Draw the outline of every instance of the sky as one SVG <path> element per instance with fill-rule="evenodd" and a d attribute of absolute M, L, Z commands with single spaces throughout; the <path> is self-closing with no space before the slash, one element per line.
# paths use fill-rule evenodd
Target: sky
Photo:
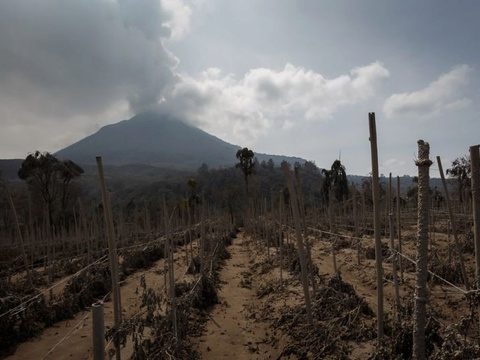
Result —
<path fill-rule="evenodd" d="M 431 156 L 441 155 L 445 166 L 456 157 L 467 154 L 469 146 L 480 142 L 480 21 L 480 2 L 476 1 L 308 0 L 86 0 L 70 2 L 59 0 L 2 0 L 0 6 L 0 158 L 20 158 L 36 150 L 54 152 L 96 131 L 102 126 L 128 118 L 141 111 L 157 107 L 234 144 L 250 147 L 257 152 L 299 156 L 314 161 L 320 167 L 328 167 L 339 156 L 350 174 L 367 175 L 371 170 L 368 112 L 376 112 L 380 173 L 397 175 L 414 174 L 418 138 L 430 142 Z M 432 176 L 437 176 L 436 166 L 432 166 Z"/>

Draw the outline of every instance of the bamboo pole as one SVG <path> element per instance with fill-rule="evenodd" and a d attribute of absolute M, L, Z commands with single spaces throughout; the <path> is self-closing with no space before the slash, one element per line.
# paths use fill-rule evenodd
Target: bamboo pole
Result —
<path fill-rule="evenodd" d="M 401 255 L 402 253 L 402 247 L 401 226 L 401 221 L 400 200 L 401 200 L 400 193 L 400 178 L 401 177 L 397 176 L 396 197 L 397 198 L 396 205 L 396 216 L 397 230 L 398 246 L 398 250 Z M 399 262 L 400 274 L 401 283 L 403 284 L 404 280 L 403 261 L 402 255 L 398 257 Z"/>
<path fill-rule="evenodd" d="M 104 319 L 104 308 L 102 302 L 99 302 L 92 305 L 92 326 L 93 334 L 92 332 L 93 344 L 93 360 L 104 360 L 105 350 L 105 342 Z"/>
<path fill-rule="evenodd" d="M 366 220 L 366 207 L 365 196 L 365 192 L 363 189 L 361 192 L 361 197 L 362 215 L 362 227 L 365 228 L 367 227 Z"/>
<path fill-rule="evenodd" d="M 388 210 L 389 226 L 390 244 L 393 257 L 392 262 L 392 271 L 393 279 L 395 294 L 395 313 L 398 321 L 399 320 L 401 303 L 400 302 L 400 294 L 397 273 L 397 261 L 399 257 L 395 251 L 394 236 L 393 214 L 392 201 L 392 176 L 390 172 L 389 176 L 388 193 Z"/>
<path fill-rule="evenodd" d="M 358 227 L 357 203 L 357 190 L 354 186 L 353 188 L 352 195 L 352 203 L 353 209 L 352 207 L 353 212 L 354 224 L 354 236 L 357 237 L 359 236 Z M 356 239 L 357 243 L 357 261 L 358 265 L 361 265 L 361 243 L 360 239 Z"/>
<path fill-rule="evenodd" d="M 4 186 L 7 196 L 12 212 L 14 219 L 16 229 L 19 242 L 20 242 L 20 246 L 22 253 L 24 264 L 26 271 L 28 284 L 33 288 L 33 282 L 29 264 L 27 254 L 25 248 L 24 242 L 23 235 L 21 231 L 19 222 L 15 206 L 10 192 L 7 184 L 4 182 Z"/>
<path fill-rule="evenodd" d="M 293 181 L 293 177 L 291 171 L 288 167 L 288 165 L 284 165 L 283 168 L 285 174 L 287 178 L 287 184 L 289 189 L 290 197 L 290 202 L 294 218 L 295 225 L 296 237 L 297 248 L 300 264 L 301 272 L 301 276 L 305 301 L 307 316 L 309 324 L 313 325 L 313 318 L 312 314 L 310 296 L 308 284 L 307 265 L 305 253 L 305 249 L 301 231 L 302 227 L 300 220 L 298 204 L 294 186 Z"/>
<path fill-rule="evenodd" d="M 307 269 L 312 286 L 312 291 L 315 296 L 317 289 L 315 277 L 314 266 L 311 253 L 311 243 L 308 237 L 307 230 L 305 209 L 303 193 L 301 185 L 300 176 L 298 168 L 294 171 L 295 176 L 294 176 L 293 180 L 295 184 L 294 189 L 295 187 L 299 206 L 299 215 L 301 219 L 301 224 L 302 224 L 306 250 L 307 262 Z"/>
<path fill-rule="evenodd" d="M 164 289 L 165 295 L 167 298 L 168 294 L 168 280 L 169 264 L 168 257 L 169 259 L 170 248 L 170 244 L 168 240 L 168 213 L 167 209 L 166 200 L 164 196 L 163 198 L 163 208 L 164 230 L 164 234 L 167 235 L 164 240 L 163 243 L 164 255 L 164 265 L 163 263 L 164 271 Z"/>
<path fill-rule="evenodd" d="M 377 136 L 376 129 L 375 113 L 369 113 L 369 128 L 371 148 L 372 170 L 372 193 L 374 213 L 374 226 L 375 248 L 376 267 L 377 287 L 377 344 L 380 346 L 382 342 L 384 326 L 383 321 L 383 300 L 383 281 L 382 248 L 380 233 L 380 206 L 379 187 L 378 164 Z"/>
<path fill-rule="evenodd" d="M 171 312 L 174 335 L 177 342 L 178 340 L 177 318 L 176 305 L 175 286 L 174 263 L 174 250 L 173 237 L 167 233 L 167 237 L 166 240 L 169 244 L 168 249 L 169 249 L 168 256 L 168 264 L 169 284 L 171 307 Z M 168 229 L 171 227 L 167 228 Z"/>
<path fill-rule="evenodd" d="M 201 276 L 204 276 L 206 269 L 206 263 L 205 265 L 206 259 L 205 243 L 206 241 L 206 225 L 205 223 L 206 219 L 204 197 L 202 194 L 201 215 L 201 226 L 200 224 L 201 230 L 201 235 L 199 241 L 200 269 Z"/>
<path fill-rule="evenodd" d="M 280 285 L 282 288 L 283 284 L 283 242 L 284 238 L 283 223 L 284 219 L 283 202 L 283 195 L 281 192 L 279 199 L 279 209 L 280 229 L 279 247 L 280 267 Z"/>
<path fill-rule="evenodd" d="M 330 187 L 329 192 L 329 201 L 328 208 L 329 226 L 329 230 L 332 234 L 334 232 L 333 223 L 333 200 L 334 198 L 333 191 Z M 336 241 L 336 237 L 332 237 L 331 240 L 331 246 L 332 260 L 335 277 L 336 276 L 338 275 L 338 271 L 336 257 L 336 251 L 335 247 Z"/>
<path fill-rule="evenodd" d="M 442 184 L 445 194 L 446 203 L 447 205 L 450 222 L 451 227 L 451 231 L 453 235 L 455 246 L 457 253 L 464 282 L 466 289 L 470 291 L 470 286 L 467 274 L 465 268 L 465 263 L 460 243 L 458 237 L 457 229 L 449 194 L 444 174 L 441 160 L 439 155 L 436 157 L 440 175 L 441 176 Z"/>
<path fill-rule="evenodd" d="M 479 145 L 475 145 L 470 147 L 471 168 L 471 182 L 472 202 L 473 224 L 474 231 L 475 253 L 475 264 L 476 284 L 476 288 L 479 289 L 480 287 L 480 155 L 479 151 L 480 149 Z"/>
<path fill-rule="evenodd" d="M 101 190 L 103 207 L 109 252 L 109 260 L 111 273 L 112 289 L 114 308 L 114 326 L 117 331 L 121 324 L 121 305 L 118 271 L 118 258 L 112 213 L 109 194 L 108 194 L 104 177 L 104 173 L 102 157 L 97 155 L 96 159 Z M 117 360 L 121 360 L 121 353 L 119 337 L 115 335 L 115 352 Z"/>

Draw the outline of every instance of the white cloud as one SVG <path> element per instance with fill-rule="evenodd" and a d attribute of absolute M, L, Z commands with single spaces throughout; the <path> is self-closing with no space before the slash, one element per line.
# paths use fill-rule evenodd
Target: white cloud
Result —
<path fill-rule="evenodd" d="M 170 17 L 170 19 L 164 23 L 171 29 L 171 38 L 174 40 L 179 40 L 189 32 L 190 28 L 191 19 L 192 13 L 192 7 L 181 0 L 161 0 L 162 7 Z"/>
<path fill-rule="evenodd" d="M 265 133 L 274 125 L 288 129 L 293 124 L 304 121 L 319 121 L 331 118 L 335 111 L 342 106 L 361 102 L 373 96 L 380 82 L 389 76 L 388 70 L 378 61 L 366 66 L 355 68 L 348 73 L 334 78 L 328 78 L 319 73 L 289 64 L 279 71 L 266 68 L 258 68 L 250 70 L 239 80 L 232 74 L 224 74 L 221 70 L 214 68 L 208 69 L 196 77 L 182 75 L 163 106 L 207 130 L 230 141 L 245 144 L 253 143 L 257 137 Z"/>
<path fill-rule="evenodd" d="M 467 65 L 461 65 L 454 68 L 447 73 L 440 75 L 439 78 L 431 83 L 426 87 L 417 91 L 394 94 L 387 99 L 384 104 L 383 110 L 387 117 L 392 117 L 402 115 L 407 115 L 430 116 L 445 110 L 450 110 L 462 108 L 468 106 L 471 100 L 461 95 L 461 91 L 464 89 L 468 82 L 468 77 L 473 69 Z"/>

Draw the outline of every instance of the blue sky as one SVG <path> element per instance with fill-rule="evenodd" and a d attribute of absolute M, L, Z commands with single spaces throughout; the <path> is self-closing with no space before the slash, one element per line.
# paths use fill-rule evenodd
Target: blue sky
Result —
<path fill-rule="evenodd" d="M 0 3 L 0 114 L 3 130 L 0 134 L 0 157 L 20 157 L 36 149 L 54 151 L 94 131 L 104 124 L 115 122 L 151 106 L 158 106 L 232 143 L 250 146 L 257 151 L 300 156 L 314 161 L 321 167 L 329 166 L 340 152 L 349 173 L 366 174 L 370 171 L 368 132 L 368 111 L 376 111 L 379 142 L 380 173 L 415 174 L 416 141 L 421 138 L 430 142 L 432 155 L 441 155 L 445 163 L 467 152 L 469 146 L 480 142 L 479 91 L 480 38 L 479 1 L 384 1 L 189 0 L 86 0 L 79 4 L 55 1 L 9 0 Z"/>

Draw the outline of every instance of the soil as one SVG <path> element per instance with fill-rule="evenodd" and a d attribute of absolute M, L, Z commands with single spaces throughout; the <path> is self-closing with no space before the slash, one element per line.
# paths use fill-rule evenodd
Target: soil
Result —
<path fill-rule="evenodd" d="M 271 331 L 270 323 L 256 319 L 255 309 L 262 305 L 256 294 L 258 287 L 258 279 L 252 279 L 250 270 L 255 261 L 255 254 L 250 240 L 244 233 L 240 233 L 229 248 L 231 258 L 227 260 L 220 273 L 221 288 L 219 292 L 220 303 L 212 311 L 203 336 L 193 340 L 202 359 L 222 359 L 233 358 L 241 360 L 246 359 L 276 359 L 282 351 L 278 346 L 273 346 L 268 342 Z"/>
<path fill-rule="evenodd" d="M 298 359 L 297 355 L 287 355 L 284 350 L 296 344 L 288 330 L 275 326 L 286 312 L 304 304 L 303 293 L 298 274 L 288 271 L 289 264 L 284 263 L 281 276 L 278 249 L 266 247 L 264 242 L 254 238 L 241 231 L 228 248 L 231 257 L 226 260 L 219 273 L 219 303 L 208 312 L 208 319 L 201 336 L 189 339 L 201 359 Z M 87 311 L 77 314 L 74 319 L 60 322 L 46 330 L 37 338 L 19 345 L 15 353 L 7 359 L 91 359 L 91 314 Z M 352 285 L 355 292 L 375 312 L 376 306 L 375 261 L 361 253 L 361 263 L 357 265 L 357 249 L 352 245 L 337 250 L 336 262 L 343 281 Z M 468 313 L 468 307 L 461 294 L 453 291 L 444 284 L 429 282 L 430 306 L 435 311 L 436 317 L 443 327 L 458 321 L 460 317 Z M 163 287 L 163 273 L 164 261 L 160 260 L 148 270 L 138 272 L 127 278 L 121 288 L 124 316 L 128 318 L 140 308 L 138 290 L 140 277 L 144 275 L 148 286 L 158 288 Z M 319 279 L 328 279 L 335 275 L 333 265 L 330 239 L 318 235 L 310 236 L 312 260 L 319 270 Z M 368 338 L 361 341 L 352 341 L 344 343 L 348 359 L 368 359 L 375 349 L 375 340 Z M 384 276 L 385 310 L 391 318 L 393 311 L 394 289 L 391 280 L 392 264 L 386 261 L 384 265 Z M 404 281 L 400 286 L 402 301 L 412 298 L 415 277 L 414 268 L 405 261 Z M 403 231 L 403 252 L 413 260 L 415 252 L 415 231 L 412 227 Z M 433 239 L 433 250 L 438 251 L 443 259 L 447 258 L 448 239 L 445 233 L 431 233 Z M 176 255 L 176 279 L 183 278 L 186 264 L 184 249 L 180 248 Z M 105 325 L 111 326 L 113 319 L 112 304 L 108 300 L 105 304 Z M 467 255 L 467 265 L 471 281 L 473 277 L 473 255 Z M 369 236 L 362 239 L 362 249 L 373 247 L 373 238 Z M 132 351 L 132 344 L 127 341 L 127 347 L 122 350 L 122 358 L 127 358 Z M 46 357 L 47 352 L 64 337 L 68 337 Z M 284 254 L 284 262 L 288 257 L 295 258 L 296 253 Z M 352 233 L 338 228 L 336 232 Z M 306 358 L 316 358 L 314 354 L 308 354 Z M 292 243 L 293 237 L 290 232 L 288 241 Z M 373 315 L 370 325 L 374 326 L 375 320 Z M 387 239 L 381 239 L 386 244 L 390 243 Z"/>
<path fill-rule="evenodd" d="M 72 319 L 59 322 L 43 331 L 41 335 L 19 345 L 14 354 L 5 359 L 12 360 L 50 359 L 55 360 L 72 359 L 85 360 L 92 359 L 92 320 L 90 311 L 84 311 L 76 314 Z M 164 288 L 164 259 L 160 259 L 148 270 L 134 273 L 122 282 L 120 287 L 123 313 L 123 318 L 128 318 L 138 312 L 141 300 L 138 292 L 141 277 L 144 276 L 149 287 Z M 185 247 L 179 247 L 175 255 L 175 279 L 186 279 L 191 275 L 185 274 L 186 270 Z M 113 325 L 113 304 L 110 298 L 104 302 L 104 312 L 105 328 L 107 329 Z M 132 352 L 132 343 L 127 341 L 126 348 L 122 349 L 123 358 L 127 358 Z M 107 349 L 111 349 L 112 345 L 107 343 Z"/>

